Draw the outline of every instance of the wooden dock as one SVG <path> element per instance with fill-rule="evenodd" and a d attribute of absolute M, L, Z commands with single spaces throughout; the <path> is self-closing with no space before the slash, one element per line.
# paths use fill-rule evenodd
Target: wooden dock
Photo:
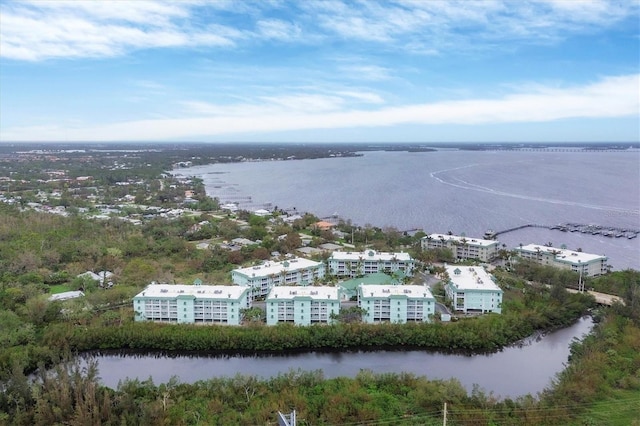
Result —
<path fill-rule="evenodd" d="M 556 225 L 526 224 L 498 231 L 488 230 L 484 235 L 484 239 L 494 239 L 499 235 L 530 227 L 537 228 L 543 228 L 551 230 L 557 230 L 563 232 L 579 232 L 585 234 L 596 235 L 600 235 L 612 238 L 618 238 L 623 237 L 629 239 L 636 238 L 640 234 L 640 230 L 636 229 L 624 228 L 612 226 L 604 226 L 593 224 L 563 223 Z"/>

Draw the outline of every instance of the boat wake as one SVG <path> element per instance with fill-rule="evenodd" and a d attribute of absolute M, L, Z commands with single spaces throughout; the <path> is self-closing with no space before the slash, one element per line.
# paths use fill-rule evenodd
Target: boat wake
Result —
<path fill-rule="evenodd" d="M 430 173 L 430 177 L 445 185 L 467 190 L 486 193 L 493 195 L 508 197 L 525 200 L 541 202 L 553 204 L 580 207 L 588 209 L 606 211 L 618 214 L 631 215 L 635 215 L 640 216 L 640 210 L 628 209 L 610 206 L 606 206 L 556 199 L 539 197 L 502 191 L 469 182 L 454 176 L 444 176 L 446 173 L 462 169 L 478 166 L 480 164 L 470 164 L 464 166 L 436 171 Z"/>

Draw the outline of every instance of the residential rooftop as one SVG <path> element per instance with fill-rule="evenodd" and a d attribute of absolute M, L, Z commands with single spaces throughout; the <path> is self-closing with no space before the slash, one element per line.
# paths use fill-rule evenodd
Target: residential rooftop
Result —
<path fill-rule="evenodd" d="M 498 285 L 493 280 L 492 276 L 489 274 L 481 267 L 446 265 L 446 270 L 452 283 L 460 290 L 479 290 L 502 291 Z"/>
<path fill-rule="evenodd" d="M 262 264 L 243 268 L 234 269 L 233 272 L 245 275 L 249 277 L 258 275 L 260 276 L 283 273 L 281 272 L 286 270 L 286 272 L 299 270 L 309 268 L 314 268 L 322 265 L 322 263 L 303 258 L 297 257 L 288 260 L 277 262 L 270 261 Z"/>
<path fill-rule="evenodd" d="M 174 298 L 178 296 L 194 296 L 198 298 L 210 298 L 221 299 L 231 298 L 236 299 L 241 297 L 243 293 L 247 291 L 247 287 L 235 286 L 213 285 L 195 285 L 173 284 L 150 284 L 141 292 L 134 297 L 159 298 Z"/>
<path fill-rule="evenodd" d="M 65 300 L 72 299 L 84 296 L 84 293 L 81 291 L 69 291 L 60 293 L 54 294 L 53 294 L 47 299 L 50 301 L 61 301 Z"/>
<path fill-rule="evenodd" d="M 271 289 L 267 297 L 267 300 L 272 299 L 289 299 L 307 297 L 316 300 L 337 300 L 339 297 L 339 291 L 338 287 L 318 286 L 309 287 L 291 286 L 276 286 Z"/>
<path fill-rule="evenodd" d="M 426 236 L 421 239 L 425 240 L 430 239 L 438 241 L 442 240 L 460 242 L 461 244 L 465 242 L 470 245 L 482 246 L 487 247 L 499 243 L 495 240 L 488 240 L 484 239 L 453 235 L 433 233 Z"/>
<path fill-rule="evenodd" d="M 390 261 L 394 259 L 398 261 L 410 261 L 412 259 L 409 253 L 403 252 L 394 253 L 388 252 L 378 252 L 374 250 L 368 250 L 361 252 L 352 252 L 334 251 L 331 256 L 332 259 L 336 259 L 349 261 L 350 260 L 354 261 L 363 260 L 375 260 Z"/>
<path fill-rule="evenodd" d="M 404 296 L 408 298 L 433 298 L 433 295 L 427 286 L 409 285 L 361 285 L 362 293 L 363 297 L 368 298 L 372 297 L 375 298 L 384 298 L 392 296 Z"/>
<path fill-rule="evenodd" d="M 557 248 L 534 244 L 528 244 L 528 245 L 516 248 L 519 250 L 534 253 L 538 251 L 553 255 L 557 261 L 575 263 L 588 263 L 597 260 L 606 259 L 606 256 Z"/>

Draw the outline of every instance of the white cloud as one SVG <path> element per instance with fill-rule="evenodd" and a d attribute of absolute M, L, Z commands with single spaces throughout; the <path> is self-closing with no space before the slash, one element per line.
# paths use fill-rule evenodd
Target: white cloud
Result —
<path fill-rule="evenodd" d="M 345 65 L 340 65 L 339 68 L 345 78 L 349 78 L 357 80 L 377 81 L 386 80 L 391 78 L 390 71 L 388 68 L 376 65 L 358 64 L 347 64 Z"/>
<path fill-rule="evenodd" d="M 487 42 L 499 40 L 503 41 L 533 43 L 546 43 L 561 39 L 572 34 L 612 27 L 622 19 L 637 16 L 639 2 L 629 1 L 591 0 L 490 0 L 480 1 L 458 0 L 398 0 L 394 2 L 306 2 L 305 6 L 310 14 L 317 14 L 317 20 L 323 29 L 344 38 L 389 44 L 413 53 L 433 54 L 446 49 L 462 50 L 483 48 Z"/>
<path fill-rule="evenodd" d="M 77 1 L 71 2 L 36 1 L 29 3 L 14 3 L 1 9 L 0 42 L 0 56 L 17 60 L 36 61 L 52 58 L 107 57 L 119 55 L 133 49 L 202 45 L 215 46 L 229 46 L 235 42 L 228 35 L 239 34 L 236 30 L 215 26 L 193 29 L 182 22 L 189 17 L 189 2 L 172 3 L 143 1 L 123 2 L 109 2 Z"/>
<path fill-rule="evenodd" d="M 344 99 L 338 96 L 311 94 L 300 94 L 302 95 L 280 96 L 266 96 L 261 99 L 267 102 L 266 103 L 274 105 L 281 108 L 285 111 L 304 112 L 308 112 L 312 113 L 317 112 L 331 111 L 338 110 L 344 103 Z"/>
<path fill-rule="evenodd" d="M 264 38 L 269 39 L 287 41 L 294 41 L 300 38 L 302 30 L 298 25 L 279 20 L 264 20 L 257 22 L 257 29 L 259 34 Z"/>
<path fill-rule="evenodd" d="M 4 2 L 0 7 L 0 56 L 17 60 L 36 61 L 54 58 L 105 57 L 122 55 L 138 49 L 199 46 L 226 47 L 242 42 L 275 40 L 320 45 L 328 39 L 351 43 L 365 42 L 416 54 L 433 54 L 451 50 L 490 49 L 494 42 L 525 43 L 550 43 L 577 33 L 592 32 L 611 27 L 626 18 L 637 17 L 640 4 L 636 1 L 592 0 L 490 0 L 480 1 L 458 0 L 412 0 L 344 2 L 340 1 L 267 2 L 185 0 L 181 1 L 77 1 L 33 0 L 22 2 Z"/>
<path fill-rule="evenodd" d="M 337 91 L 336 94 L 352 99 L 359 102 L 371 104 L 380 104 L 385 103 L 383 99 L 380 95 L 373 93 L 369 92 L 347 91 Z"/>
<path fill-rule="evenodd" d="M 199 116 L 175 119 L 152 119 L 64 129 L 54 126 L 4 128 L 0 135 L 2 140 L 75 140 L 79 141 L 102 140 L 163 140 L 237 134 L 266 134 L 273 132 L 310 129 L 369 128 L 409 124 L 431 125 L 448 124 L 471 125 L 484 124 L 546 122 L 571 118 L 584 118 L 637 117 L 640 113 L 640 101 L 637 95 L 640 88 L 640 74 L 608 77 L 589 85 L 563 88 L 553 87 L 539 87 L 528 92 L 520 92 L 493 99 L 472 99 L 382 108 L 374 110 L 333 110 L 328 107 L 339 107 L 340 101 L 332 104 L 330 99 L 323 99 L 328 110 L 316 112 L 305 109 L 322 103 L 322 97 L 295 97 L 267 98 L 267 105 L 238 105 L 229 107 L 195 102 L 183 104 L 193 111 L 199 110 Z M 296 102 L 304 107 L 300 111 L 296 107 Z"/>
<path fill-rule="evenodd" d="M 379 95 L 367 92 L 349 91 L 338 91 L 331 93 L 324 94 L 312 93 L 301 93 L 286 95 L 265 95 L 257 96 L 255 103 L 247 103 L 228 105 L 222 105 L 194 100 L 179 102 L 185 109 L 187 113 L 211 117 L 224 116 L 222 117 L 254 116 L 258 117 L 267 114 L 272 115 L 277 114 L 283 116 L 290 114 L 299 114 L 304 113 L 313 114 L 340 110 L 353 103 L 360 104 L 380 104 L 384 102 Z"/>

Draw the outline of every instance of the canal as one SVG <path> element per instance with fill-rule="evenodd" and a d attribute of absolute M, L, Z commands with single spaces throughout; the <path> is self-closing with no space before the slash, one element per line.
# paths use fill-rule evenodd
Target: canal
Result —
<path fill-rule="evenodd" d="M 261 355 L 226 355 L 147 353 L 143 354 L 125 351 L 92 353 L 83 355 L 97 359 L 102 383 L 110 388 L 117 388 L 118 382 L 129 378 L 143 380 L 151 378 L 155 384 L 164 383 L 174 376 L 181 382 L 190 383 L 217 377 L 232 377 L 238 374 L 268 378 L 294 370 L 312 371 L 321 370 L 326 378 L 343 376 L 354 377 L 361 369 L 370 370 L 375 373 L 393 373 L 408 372 L 431 379 L 458 379 L 469 392 L 475 383 L 486 391 L 503 398 L 514 398 L 528 394 L 534 395 L 549 386 L 555 375 L 564 369 L 569 356 L 569 346 L 574 338 L 580 338 L 589 333 L 593 323 L 590 317 L 584 317 L 569 327 L 549 333 L 543 336 L 532 337 L 495 353 L 470 355 L 452 354 L 424 350 L 390 351 L 313 352 Z"/>

